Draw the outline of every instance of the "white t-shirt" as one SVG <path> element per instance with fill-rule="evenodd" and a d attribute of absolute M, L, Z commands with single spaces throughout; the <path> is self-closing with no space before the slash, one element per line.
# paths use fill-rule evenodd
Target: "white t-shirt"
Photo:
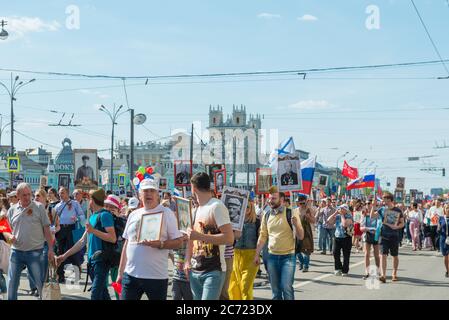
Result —
<path fill-rule="evenodd" d="M 126 226 L 123 234 L 123 238 L 128 240 L 127 249 L 127 261 L 125 269 L 126 273 L 135 278 L 148 279 L 168 279 L 168 249 L 160 249 L 142 245 L 137 243 L 137 235 L 141 218 L 144 213 L 152 213 L 163 212 L 162 221 L 162 226 L 160 240 L 163 241 L 176 239 L 182 237 L 182 233 L 178 230 L 176 217 L 172 211 L 168 208 L 158 205 L 155 209 L 149 210 L 143 208 L 133 211 L 128 218 Z"/>
<path fill-rule="evenodd" d="M 193 229 L 198 232 L 205 234 L 217 234 L 221 232 L 218 229 L 224 225 L 231 223 L 228 210 L 223 203 L 223 202 L 215 198 L 211 198 L 208 203 L 200 207 L 196 210 Z M 201 241 L 193 241 L 193 252 L 191 262 L 193 272 L 204 273 L 217 270 L 226 271 L 226 266 L 224 254 L 225 250 L 225 245 L 216 245 L 204 243 Z"/>

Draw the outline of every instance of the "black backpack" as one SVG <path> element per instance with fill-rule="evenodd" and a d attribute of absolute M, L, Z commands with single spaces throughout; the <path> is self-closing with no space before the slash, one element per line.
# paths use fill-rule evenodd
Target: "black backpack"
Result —
<path fill-rule="evenodd" d="M 126 218 L 118 217 L 111 213 L 113 217 L 114 223 L 114 229 L 116 234 L 117 240 L 115 243 L 108 242 L 102 240 L 102 249 L 101 257 L 104 262 L 110 267 L 118 267 L 120 263 L 121 255 L 123 247 L 124 241 L 122 237 L 126 224 Z M 95 227 L 102 232 L 106 232 L 106 231 L 101 224 L 101 213 L 99 213 L 97 217 L 96 223 Z"/>
<path fill-rule="evenodd" d="M 287 208 L 286 211 L 286 215 L 287 221 L 289 225 L 293 232 L 293 226 L 291 221 L 292 215 L 292 210 L 289 208 Z M 295 236 L 295 253 L 299 253 L 301 251 L 302 241 L 302 240 L 297 239 L 296 234 Z M 264 218 L 267 225 L 268 222 L 268 219 L 271 213 L 271 210 L 270 210 L 264 214 Z"/>

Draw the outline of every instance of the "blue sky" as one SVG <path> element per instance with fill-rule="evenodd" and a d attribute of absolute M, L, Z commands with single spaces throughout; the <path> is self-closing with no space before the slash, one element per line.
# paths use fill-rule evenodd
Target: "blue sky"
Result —
<path fill-rule="evenodd" d="M 0 42 L 0 68 L 8 68 L 93 74 L 136 75 L 186 74 L 300 69 L 422 61 L 438 59 L 410 2 L 406 0 L 350 1 L 273 1 L 258 0 L 234 1 L 54 1 L 16 1 L 3 4 L 0 16 L 12 22 L 6 29 L 12 34 L 9 40 Z M 449 112 L 447 80 L 413 79 L 448 75 L 441 65 L 421 67 L 309 74 L 306 80 L 283 78 L 271 81 L 254 81 L 187 83 L 159 80 L 144 86 L 144 81 L 128 80 L 129 103 L 138 111 L 149 116 L 148 128 L 159 136 L 167 136 L 175 128 L 188 128 L 192 121 L 206 121 L 210 104 L 223 106 L 225 111 L 231 113 L 233 104 L 244 104 L 249 112 L 264 114 L 263 128 L 279 130 L 279 139 L 293 135 L 297 147 L 318 155 L 319 162 L 335 166 L 336 159 L 348 150 L 348 160 L 357 155 L 352 164 L 356 165 L 366 158 L 363 166 L 374 160 L 384 181 L 394 182 L 397 176 L 406 176 L 406 187 L 427 190 L 432 187 L 447 187 L 448 179 L 419 170 L 428 167 L 445 167 L 449 158 L 449 149 L 434 149 L 435 144 L 449 140 L 446 121 Z M 19 93 L 15 112 L 17 119 L 16 129 L 58 148 L 64 136 L 71 137 L 75 147 L 106 149 L 110 146 L 110 121 L 94 107 L 99 105 L 126 104 L 120 80 L 82 80 L 65 77 L 49 77 L 36 75 L 37 81 Z M 446 0 L 414 0 L 443 58 L 449 58 L 447 31 L 449 27 L 449 7 Z M 48 127 L 48 123 L 59 121 L 61 115 L 50 113 L 49 109 L 76 113 L 73 123 L 84 124 L 76 130 Z M 380 12 L 380 30 L 369 30 L 364 26 L 368 15 L 365 11 L 368 5 L 378 5 Z M 66 7 L 75 4 L 80 10 L 80 30 L 66 29 Z M 119 119 L 117 139 L 128 140 L 128 115 Z M 136 128 L 136 142 L 158 138 L 143 128 Z M 16 134 L 16 145 L 21 149 L 39 144 Z M 8 96 L 0 95 L 0 112 L 9 118 Z M 407 156 L 433 156 L 426 161 L 408 162 Z M 5 129 L 1 144 L 9 144 L 9 131 Z M 0 71 L 0 80 L 7 81 L 9 73 Z M 22 78 L 29 79 L 31 75 L 21 74 Z M 54 153 L 57 148 L 49 147 Z"/>

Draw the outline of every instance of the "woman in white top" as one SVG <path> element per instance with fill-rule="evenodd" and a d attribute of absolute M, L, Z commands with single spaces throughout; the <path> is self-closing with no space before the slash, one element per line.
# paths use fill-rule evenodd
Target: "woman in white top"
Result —
<path fill-rule="evenodd" d="M 417 246 L 420 251 L 422 248 L 419 239 L 420 232 L 422 223 L 423 223 L 423 217 L 421 212 L 418 208 L 418 204 L 417 203 L 413 203 L 407 213 L 409 222 L 409 230 L 411 235 L 412 241 L 412 245 L 413 251 L 417 251 Z"/>

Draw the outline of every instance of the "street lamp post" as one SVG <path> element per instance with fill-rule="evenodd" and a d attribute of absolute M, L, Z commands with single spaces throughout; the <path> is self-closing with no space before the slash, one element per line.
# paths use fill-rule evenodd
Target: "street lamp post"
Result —
<path fill-rule="evenodd" d="M 112 122 L 111 146 L 111 155 L 110 176 L 110 187 L 111 193 L 113 190 L 113 166 L 114 146 L 114 133 L 116 122 L 119 116 L 124 113 L 119 113 L 120 111 L 123 107 L 123 105 L 120 105 L 117 109 L 115 103 L 112 112 L 102 105 L 100 106 L 99 110 L 102 111 L 107 114 L 110 118 Z"/>
<path fill-rule="evenodd" d="M 147 119 L 146 115 L 141 113 L 136 115 L 134 115 L 134 109 L 131 109 L 131 108 L 127 110 L 130 111 L 131 120 L 130 123 L 130 154 L 129 169 L 129 173 L 130 189 L 133 190 L 131 186 L 133 174 L 134 174 L 133 170 L 134 164 L 134 125 L 140 125 L 144 124 Z"/>
<path fill-rule="evenodd" d="M 35 81 L 35 79 L 32 79 L 26 82 L 20 81 L 19 80 L 19 76 L 16 76 L 13 81 L 13 75 L 11 72 L 11 77 L 10 88 L 8 88 L 5 84 L 0 81 L 0 85 L 6 90 L 10 98 L 11 114 L 11 119 L 10 123 L 11 129 L 11 147 L 10 156 L 14 156 L 14 101 L 16 101 L 16 95 L 18 91 L 19 90 L 23 87 Z M 12 187 L 12 172 L 10 175 L 10 187 Z M 4 31 L 2 28 L 2 32 Z M 2 23 L 3 25 L 3 20 Z"/>

